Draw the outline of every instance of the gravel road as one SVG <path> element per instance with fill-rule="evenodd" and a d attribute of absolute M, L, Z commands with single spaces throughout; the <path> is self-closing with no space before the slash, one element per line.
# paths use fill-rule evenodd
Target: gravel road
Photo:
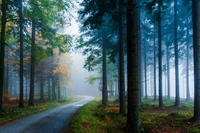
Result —
<path fill-rule="evenodd" d="M 69 121 L 71 117 L 81 106 L 87 103 L 93 99 L 93 97 L 88 96 L 84 96 L 84 99 L 80 101 L 69 104 L 59 107 L 55 108 L 36 114 L 28 116 L 5 125 L 1 126 L 0 127 L 0 133 L 64 133 L 64 132 Z"/>

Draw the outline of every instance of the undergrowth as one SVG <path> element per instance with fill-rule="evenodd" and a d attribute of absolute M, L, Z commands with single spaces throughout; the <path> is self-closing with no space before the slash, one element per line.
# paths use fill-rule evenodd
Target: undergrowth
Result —
<path fill-rule="evenodd" d="M 76 101 L 80 100 L 82 98 L 80 97 L 68 96 L 70 97 L 63 98 L 59 100 L 53 101 L 35 101 L 35 105 L 33 106 L 27 106 L 28 101 L 25 101 L 24 103 L 26 106 L 22 108 L 18 107 L 18 101 L 11 101 L 4 103 L 4 107 L 2 111 L 0 111 L 0 125 L 2 125 L 12 121 L 20 118 L 26 116 L 43 111 L 49 109 L 60 106 Z"/>
<path fill-rule="evenodd" d="M 105 107 L 104 107 L 100 104 L 99 100 L 93 100 L 93 101 L 87 104 L 81 108 L 73 118 L 67 129 L 66 133 L 101 133 L 105 132 L 110 133 L 114 132 L 115 133 L 120 133 L 124 132 L 123 129 L 124 131 L 126 117 L 118 113 L 119 109 L 118 107 L 114 106 L 114 101 L 109 103 L 109 106 Z"/>
<path fill-rule="evenodd" d="M 156 133 L 161 133 L 165 132 L 174 133 L 200 133 L 200 122 L 189 122 L 189 120 L 193 115 L 193 103 L 184 103 L 183 100 L 179 107 L 174 107 L 174 99 L 170 100 L 164 98 L 164 106 L 162 110 L 158 106 L 158 101 L 154 102 L 152 98 L 145 101 L 143 98 L 140 108 L 140 116 L 141 122 L 145 129 L 145 132 Z M 68 126 L 66 133 L 124 133 L 126 124 L 126 116 L 121 115 L 117 112 L 119 112 L 119 103 L 114 100 L 110 100 L 110 101 L 107 107 L 103 107 L 100 102 L 101 101 L 96 99 L 82 107 L 76 114 L 72 119 L 70 124 Z"/>

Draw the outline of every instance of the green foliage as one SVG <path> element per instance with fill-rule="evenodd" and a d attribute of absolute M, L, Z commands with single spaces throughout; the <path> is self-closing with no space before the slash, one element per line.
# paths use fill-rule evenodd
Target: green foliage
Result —
<path fill-rule="evenodd" d="M 158 8 L 159 0 L 153 0 L 146 2 L 146 1 L 142 3 L 144 5 L 147 12 L 147 13 L 152 15 L 153 21 L 154 22 L 156 22 L 157 23 L 159 19 L 159 15 Z M 162 2 L 161 8 L 162 6 L 162 12 L 161 10 L 162 13 L 160 14 L 164 15 L 165 12 L 164 11 L 168 8 L 170 3 L 171 3 L 171 0 L 167 0 L 167 1 Z"/>
<path fill-rule="evenodd" d="M 198 127 L 195 127 L 191 128 L 189 132 L 192 133 L 199 133 L 200 132 L 200 128 Z"/>
<path fill-rule="evenodd" d="M 111 84 L 112 84 L 117 81 L 118 81 L 118 78 L 116 77 L 112 77 L 112 78 L 108 80 L 108 85 Z"/>
<path fill-rule="evenodd" d="M 102 80 L 102 77 L 89 76 L 91 77 L 87 77 L 86 80 L 89 84 L 93 85 L 96 81 Z"/>
<path fill-rule="evenodd" d="M 111 19 L 116 17 L 118 15 L 117 6 L 117 1 L 113 0 L 114 1 L 108 1 L 108 0 L 101 2 L 103 1 L 97 1 L 93 0 L 89 1 L 85 0 L 80 5 L 84 7 L 79 11 L 80 19 L 80 20 L 83 26 L 81 29 L 82 34 L 82 38 L 80 41 L 80 45 L 76 47 L 83 50 L 83 55 L 87 56 L 86 62 L 85 60 L 84 68 L 88 69 L 89 71 L 93 71 L 98 65 L 102 63 L 102 46 L 105 45 L 106 49 L 106 54 L 110 61 L 114 62 L 115 58 L 118 53 L 118 49 L 117 44 L 118 44 L 118 40 L 116 39 L 118 35 L 118 29 L 116 25 L 115 19 Z M 86 37 L 85 41 L 84 41 L 83 37 Z"/>

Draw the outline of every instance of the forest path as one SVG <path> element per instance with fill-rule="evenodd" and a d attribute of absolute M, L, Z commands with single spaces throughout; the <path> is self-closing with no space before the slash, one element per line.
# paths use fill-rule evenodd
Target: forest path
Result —
<path fill-rule="evenodd" d="M 64 132 L 69 121 L 71 117 L 81 106 L 93 100 L 93 97 L 88 96 L 84 96 L 84 99 L 80 101 L 69 104 L 51 109 L 40 113 L 31 115 L 15 121 L 11 123 L 1 126 L 0 127 L 0 133 L 64 133 Z"/>

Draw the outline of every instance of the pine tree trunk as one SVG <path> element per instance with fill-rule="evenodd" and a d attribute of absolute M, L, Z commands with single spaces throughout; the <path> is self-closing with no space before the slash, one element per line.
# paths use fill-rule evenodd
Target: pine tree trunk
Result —
<path fill-rule="evenodd" d="M 175 91 L 176 89 L 175 94 L 175 105 L 173 106 L 180 106 L 180 101 L 179 86 L 179 70 L 178 55 L 178 44 L 177 40 L 178 42 L 177 37 L 177 0 L 174 0 L 174 38 L 175 54 L 175 80 L 176 86 Z"/>
<path fill-rule="evenodd" d="M 25 94 L 26 101 L 28 98 L 28 78 L 26 76 L 26 88 L 25 92 L 26 90 L 26 96 Z"/>
<path fill-rule="evenodd" d="M 190 95 L 189 80 L 189 42 L 190 44 L 189 39 L 189 23 L 188 25 L 189 21 L 188 23 L 189 19 L 187 16 L 187 36 L 186 51 L 186 100 L 187 102 L 192 101 L 192 99 Z"/>
<path fill-rule="evenodd" d="M 6 62 L 4 61 L 5 66 L 3 67 L 5 67 L 4 70 L 4 94 L 8 96 L 9 92 L 8 87 L 9 77 L 8 72 L 9 74 L 9 67 L 8 60 L 9 56 L 8 58 L 9 54 L 8 48 L 5 48 L 6 54 L 5 56 L 7 56 Z M 6 63 L 6 64 L 5 65 L 5 63 Z"/>
<path fill-rule="evenodd" d="M 137 18 L 138 30 L 139 36 L 138 36 L 139 52 L 139 57 L 140 61 L 139 68 L 143 68 L 143 55 L 142 51 L 143 53 L 142 40 L 142 36 L 141 23 L 140 19 L 141 13 L 142 12 L 141 8 L 137 8 Z M 144 96 L 143 91 L 144 93 L 143 81 L 143 77 L 144 79 L 143 74 L 143 69 L 140 69 L 140 75 L 139 73 L 140 83 L 140 104 L 142 101 L 142 97 Z M 143 5 L 143 0 L 137 0 L 137 2 L 139 5 L 140 7 L 142 3 Z"/>
<path fill-rule="evenodd" d="M 194 93 L 194 115 L 192 119 L 193 120 L 195 121 L 200 120 L 200 83 L 200 53 L 199 49 L 200 45 L 200 18 L 199 14 L 200 10 L 200 1 L 198 0 L 192 0 L 192 8 L 193 14 L 192 12 L 193 24 L 193 48 L 194 56 L 193 54 L 194 62 L 194 88 L 195 86 Z"/>
<path fill-rule="evenodd" d="M 31 65 L 30 80 L 30 88 L 29 101 L 28 105 L 30 106 L 34 106 L 34 79 L 35 65 L 35 21 L 36 20 L 32 19 L 32 40 L 31 55 Z"/>
<path fill-rule="evenodd" d="M 102 45 L 103 59 L 102 68 L 103 74 L 102 72 L 103 80 L 102 87 L 103 85 L 102 92 L 102 104 L 105 106 L 107 106 L 108 98 L 107 83 L 107 72 L 106 68 L 107 70 L 106 59 L 106 44 L 105 40 L 106 36 L 105 38 L 105 33 L 102 33 L 103 44 Z"/>
<path fill-rule="evenodd" d="M 23 22 L 22 7 L 22 0 L 20 0 L 19 3 L 19 14 L 20 22 L 19 20 L 20 30 L 20 94 L 19 103 L 19 107 L 24 107 L 24 97 L 23 90 L 24 92 L 23 83 L 23 72 L 24 74 L 23 69 Z"/>
<path fill-rule="evenodd" d="M 58 98 L 59 100 L 61 96 L 59 95 L 61 95 L 60 92 L 60 83 L 58 83 Z"/>
<path fill-rule="evenodd" d="M 170 63 L 169 52 L 169 46 L 167 43 L 167 49 L 166 47 L 167 51 L 167 81 L 168 93 L 167 97 L 169 100 L 171 96 L 170 95 L 170 65 L 169 61 Z"/>
<path fill-rule="evenodd" d="M 51 90 L 50 81 L 50 77 L 48 77 L 48 98 L 50 101 L 51 97 Z"/>
<path fill-rule="evenodd" d="M 161 30 L 161 10 L 162 0 L 159 0 L 158 8 L 159 12 L 158 10 L 159 17 L 158 15 L 159 19 L 158 17 L 158 42 L 159 52 L 158 56 L 159 64 L 159 108 L 162 109 L 163 107 L 163 103 L 162 88 L 162 45 Z"/>
<path fill-rule="evenodd" d="M 140 72 L 139 63 L 140 65 L 139 56 L 139 45 L 138 41 L 137 20 L 137 11 L 136 13 L 137 7 L 136 0 L 128 0 L 127 3 L 127 60 L 128 66 L 127 64 L 128 71 L 127 76 L 128 74 L 128 105 L 127 124 L 127 132 L 140 132 L 140 128 L 139 130 L 140 124 L 139 110 L 140 100 Z"/>
<path fill-rule="evenodd" d="M 40 78 L 40 100 L 44 100 L 44 77 L 42 75 Z"/>
<path fill-rule="evenodd" d="M 144 80 L 145 84 L 145 98 L 147 101 L 147 66 L 146 63 L 147 65 L 146 60 L 147 62 L 146 55 L 146 44 L 144 44 L 144 70 L 145 82 Z"/>
<path fill-rule="evenodd" d="M 156 73 L 156 65 L 157 67 L 156 61 L 157 57 L 156 59 L 156 52 L 157 52 L 156 48 L 156 44 L 155 39 L 156 39 L 155 32 L 155 23 L 154 26 L 154 101 L 158 100 L 157 99 L 157 95 L 156 97 L 157 94 L 156 87 L 157 89 L 156 85 L 157 87 L 156 76 L 157 76 Z"/>
<path fill-rule="evenodd" d="M 1 39 L 0 54 L 0 110 L 2 110 L 3 104 L 2 102 L 3 98 L 3 91 L 4 75 L 4 58 L 5 44 L 5 40 L 6 24 L 6 16 L 7 4 L 8 4 L 6 0 L 2 0 L 1 11 L 2 11 L 1 22 Z"/>
<path fill-rule="evenodd" d="M 120 95 L 120 112 L 121 114 L 125 114 L 126 113 L 125 106 L 125 85 L 124 68 L 124 30 L 123 23 L 124 19 L 123 14 L 123 8 L 124 0 L 119 0 L 119 73 L 118 71 L 119 75 L 119 83 L 118 87 L 119 85 Z"/>
<path fill-rule="evenodd" d="M 55 85 L 56 87 L 55 79 L 52 75 L 52 99 L 55 100 L 56 100 L 56 92 Z"/>

